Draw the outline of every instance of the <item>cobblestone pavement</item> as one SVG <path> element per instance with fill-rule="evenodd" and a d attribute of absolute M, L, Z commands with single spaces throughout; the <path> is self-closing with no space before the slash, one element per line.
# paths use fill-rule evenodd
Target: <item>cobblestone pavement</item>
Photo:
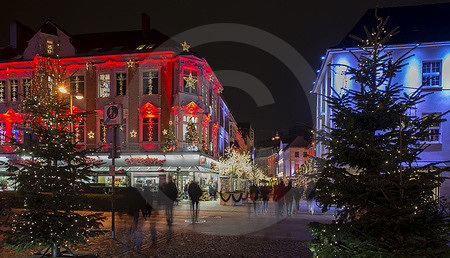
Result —
<path fill-rule="evenodd" d="M 158 211 L 157 215 L 151 218 L 140 218 L 137 224 L 133 223 L 133 219 L 127 215 L 116 216 L 116 239 L 111 239 L 111 226 L 110 213 L 104 213 L 109 219 L 104 223 L 105 235 L 91 240 L 89 244 L 81 247 L 75 253 L 90 256 L 95 254 L 102 257 L 240 257 L 311 257 L 311 252 L 302 244 L 312 238 L 305 228 L 308 223 L 312 221 L 328 222 L 333 218 L 331 214 L 322 214 L 310 215 L 305 212 L 300 212 L 288 217 L 275 215 L 275 203 L 270 203 L 268 209 L 264 212 L 259 205 L 256 214 L 252 204 L 246 204 L 242 206 L 221 206 L 216 202 L 202 202 L 199 216 L 203 223 L 194 224 L 186 222 L 190 219 L 190 208 L 188 202 L 182 202 L 174 209 L 174 222 L 171 227 L 167 226 L 164 215 L 164 211 Z M 0 257 L 27 257 L 30 253 L 16 254 L 1 247 L 0 252 Z M 306 207 L 303 202 L 300 210 L 305 211 Z M 152 228 L 157 232 L 152 239 Z"/>

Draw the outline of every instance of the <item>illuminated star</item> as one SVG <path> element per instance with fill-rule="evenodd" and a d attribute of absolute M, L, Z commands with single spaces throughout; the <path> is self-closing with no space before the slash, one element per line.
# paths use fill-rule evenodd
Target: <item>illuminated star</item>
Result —
<path fill-rule="evenodd" d="M 165 129 L 162 131 L 163 135 L 167 135 L 168 132 L 167 129 Z"/>
<path fill-rule="evenodd" d="M 186 80 L 186 86 L 184 87 L 188 88 L 191 87 L 189 88 L 195 89 L 195 84 L 196 84 L 198 80 L 196 79 L 192 76 L 192 72 L 191 72 L 188 77 L 184 77 L 185 82 Z"/>
<path fill-rule="evenodd" d="M 215 78 L 213 74 L 211 74 L 209 80 L 212 82 L 216 81 L 215 80 Z"/>
<path fill-rule="evenodd" d="M 173 122 L 171 121 L 169 121 L 169 125 L 173 125 Z"/>
<path fill-rule="evenodd" d="M 130 135 L 132 138 L 136 138 L 137 136 L 137 132 L 134 130 L 133 129 L 130 133 Z"/>
<path fill-rule="evenodd" d="M 95 137 L 95 133 L 92 131 L 91 130 L 88 134 L 88 138 L 93 139 Z"/>
<path fill-rule="evenodd" d="M 181 45 L 183 49 L 183 51 L 188 52 L 189 52 L 190 45 L 187 44 L 185 40 L 182 44 L 181 42 Z"/>
<path fill-rule="evenodd" d="M 134 64 L 134 60 L 133 59 L 129 59 L 127 62 L 127 66 L 128 68 L 132 68 Z"/>

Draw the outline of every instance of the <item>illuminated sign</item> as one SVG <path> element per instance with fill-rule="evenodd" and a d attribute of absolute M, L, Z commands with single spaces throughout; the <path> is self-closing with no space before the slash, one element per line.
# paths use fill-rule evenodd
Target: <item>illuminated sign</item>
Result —
<path fill-rule="evenodd" d="M 125 161 L 127 166 L 134 165 L 140 166 L 153 165 L 162 165 L 164 164 L 166 160 L 162 160 L 155 158 L 126 158 Z"/>

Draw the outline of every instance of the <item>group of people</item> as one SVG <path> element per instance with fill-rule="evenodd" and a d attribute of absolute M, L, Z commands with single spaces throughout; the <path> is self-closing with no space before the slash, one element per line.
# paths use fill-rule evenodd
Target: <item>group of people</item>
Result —
<path fill-rule="evenodd" d="M 178 190 L 175 184 L 170 177 L 167 183 L 161 185 L 160 190 L 160 197 L 159 199 L 165 207 L 166 217 L 168 225 L 171 225 L 173 222 L 173 210 L 174 204 L 178 197 Z M 200 187 L 197 182 L 191 180 L 191 183 L 185 186 L 187 194 L 191 201 L 192 223 L 194 223 L 198 221 L 199 202 L 202 195 L 202 191 Z"/>
<path fill-rule="evenodd" d="M 276 210 L 277 216 L 283 216 L 285 213 L 288 217 L 294 213 L 299 212 L 300 208 L 300 201 L 304 196 L 307 201 L 307 209 L 309 213 L 314 214 L 314 209 L 315 189 L 306 187 L 302 184 L 297 184 L 295 187 L 290 180 L 287 185 L 282 181 L 281 181 L 273 187 L 273 199 L 276 203 L 277 211 Z M 249 190 L 250 190 L 250 197 L 253 202 L 254 213 L 257 214 L 259 209 L 258 208 L 258 200 L 261 199 L 263 203 L 262 211 L 266 211 L 270 193 L 272 193 L 272 188 L 266 184 L 260 186 L 252 185 Z"/>

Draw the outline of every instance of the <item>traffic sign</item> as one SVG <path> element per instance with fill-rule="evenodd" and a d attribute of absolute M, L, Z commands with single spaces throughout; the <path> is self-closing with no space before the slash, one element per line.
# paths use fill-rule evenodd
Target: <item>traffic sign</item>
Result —
<path fill-rule="evenodd" d="M 110 105 L 105 105 L 104 110 L 104 125 L 121 125 L 123 120 L 123 111 L 122 104 L 108 104 Z"/>

